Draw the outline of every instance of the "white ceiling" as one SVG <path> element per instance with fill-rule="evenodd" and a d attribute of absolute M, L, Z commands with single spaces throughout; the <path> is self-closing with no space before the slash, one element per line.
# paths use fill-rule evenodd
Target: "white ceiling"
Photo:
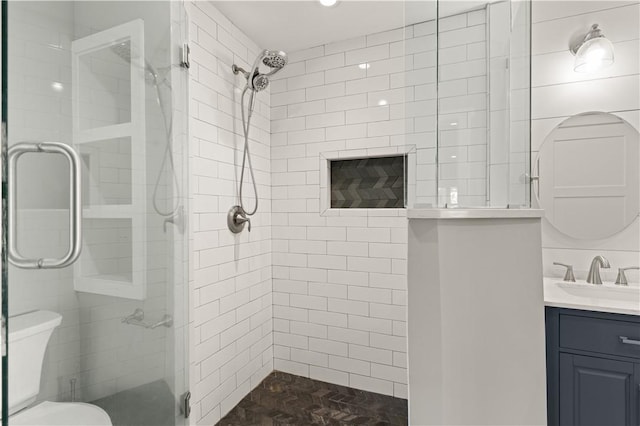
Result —
<path fill-rule="evenodd" d="M 335 7 L 322 7 L 317 0 L 261 1 L 224 0 L 213 2 L 218 9 L 250 38 L 262 48 L 280 50 L 289 52 L 364 35 L 402 27 L 408 25 L 433 19 L 436 14 L 436 0 L 405 1 L 401 0 L 373 1 L 367 0 L 340 0 Z M 477 1 L 440 0 L 440 16 L 446 16 L 480 6 L 492 0 Z"/>

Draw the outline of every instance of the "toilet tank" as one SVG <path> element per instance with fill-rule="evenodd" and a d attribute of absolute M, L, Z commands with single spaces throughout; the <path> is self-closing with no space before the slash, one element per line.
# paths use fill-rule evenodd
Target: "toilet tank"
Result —
<path fill-rule="evenodd" d="M 9 318 L 8 323 L 9 331 L 8 335 L 9 375 L 9 394 L 8 398 L 9 408 L 9 414 L 19 411 L 34 402 L 39 392 L 42 369 L 45 351 L 51 335 L 54 329 L 61 324 L 62 316 L 57 313 L 49 311 L 35 311 L 15 316 Z"/>

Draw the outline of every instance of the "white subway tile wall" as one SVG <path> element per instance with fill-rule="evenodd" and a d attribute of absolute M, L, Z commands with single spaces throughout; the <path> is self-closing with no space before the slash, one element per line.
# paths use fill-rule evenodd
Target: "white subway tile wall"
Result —
<path fill-rule="evenodd" d="M 612 113 L 628 121 L 636 130 L 640 131 L 640 62 L 638 57 L 640 50 L 640 1 L 617 2 L 599 1 L 574 3 L 570 1 L 555 2 L 534 2 L 532 10 L 532 158 L 536 157 L 538 149 L 552 129 L 571 115 L 589 111 L 603 111 Z M 543 256 L 545 276 L 562 277 L 562 272 L 551 264 L 555 261 L 573 264 L 578 278 L 585 278 L 591 259 L 596 255 L 605 255 L 609 260 L 613 268 L 602 270 L 603 280 L 611 282 L 615 280 L 618 267 L 640 265 L 640 225 L 637 218 L 630 226 L 618 234 L 598 241 L 578 240 L 564 235 L 543 219 Z M 615 51 L 615 64 L 595 74 L 580 74 L 573 71 L 573 57 L 566 48 L 566 41 L 578 30 L 586 32 L 591 24 L 598 22 L 607 38 L 613 43 Z M 637 271 L 629 271 L 630 282 L 638 282 L 640 278 Z"/>
<path fill-rule="evenodd" d="M 272 107 L 272 144 L 274 300 L 274 367 L 283 371 L 403 398 L 407 398 L 406 359 L 406 243 L 407 223 L 404 209 L 333 211 L 322 214 L 318 203 L 320 180 L 327 178 L 319 170 L 319 154 L 331 154 L 339 157 L 355 155 L 358 149 L 416 145 L 418 159 L 416 203 L 436 203 L 435 164 L 436 63 L 435 26 L 431 21 L 407 27 L 292 53 L 289 67 L 296 68 L 294 73 L 276 76 Z M 450 84 L 452 89 L 441 98 L 441 108 L 449 106 L 449 122 L 458 121 L 449 132 L 451 169 L 442 171 L 459 189 L 461 196 L 485 198 L 486 138 L 485 134 L 487 101 L 486 90 L 485 19 L 484 10 L 445 19 L 452 24 L 442 35 L 452 47 L 442 55 L 449 65 L 442 65 L 443 85 Z M 473 32 L 475 38 L 470 41 L 467 32 Z M 472 185 L 478 179 L 483 185 Z"/>
<path fill-rule="evenodd" d="M 273 370 L 272 271 L 271 240 L 271 201 L 270 90 L 257 94 L 251 130 L 251 149 L 260 202 L 258 212 L 252 219 L 252 230 L 233 235 L 227 228 L 226 216 L 229 209 L 237 203 L 237 184 L 242 157 L 243 139 L 240 105 L 240 96 L 246 80 L 230 71 L 232 63 L 248 68 L 261 49 L 243 34 L 209 2 L 190 2 L 188 6 L 190 20 L 190 40 L 192 55 L 190 74 L 191 105 L 190 174 L 191 223 L 190 292 L 192 308 L 190 342 L 191 385 L 193 409 L 191 420 L 194 424 L 213 425 Z M 313 104 L 299 106 L 298 117 L 277 123 L 281 129 L 291 130 L 304 129 L 304 114 L 315 109 Z M 245 194 L 251 207 L 254 202 L 250 184 L 245 180 Z M 297 100 L 294 93 L 290 99 L 274 97 L 274 104 Z M 303 86 L 310 83 L 300 79 L 297 84 Z M 300 206 L 292 205 L 286 208 L 301 210 Z"/>

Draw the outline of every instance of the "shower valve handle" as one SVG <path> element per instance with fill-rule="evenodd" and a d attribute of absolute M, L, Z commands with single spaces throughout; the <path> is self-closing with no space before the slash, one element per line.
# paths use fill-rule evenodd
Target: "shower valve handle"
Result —
<path fill-rule="evenodd" d="M 246 222 L 248 227 L 248 231 L 251 232 L 251 222 L 250 218 L 246 217 L 238 216 L 237 215 L 236 220 L 239 223 L 237 224 L 242 224 Z"/>
<path fill-rule="evenodd" d="M 234 233 L 240 233 L 244 228 L 246 223 L 248 227 L 248 231 L 251 231 L 251 221 L 250 219 L 239 205 L 237 205 L 232 207 L 229 211 L 227 215 L 227 223 L 230 231 Z"/>

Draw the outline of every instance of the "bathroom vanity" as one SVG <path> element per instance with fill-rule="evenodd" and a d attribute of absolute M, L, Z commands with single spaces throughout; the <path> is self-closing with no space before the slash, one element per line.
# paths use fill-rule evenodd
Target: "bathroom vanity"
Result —
<path fill-rule="evenodd" d="M 564 282 L 559 279 L 544 278 L 546 322 L 548 425 L 639 425 L 640 419 L 640 289 L 637 285 L 621 286 L 608 283 L 596 285 L 579 282 Z"/>
<path fill-rule="evenodd" d="M 640 405 L 640 316 L 614 313 L 561 308 L 547 306 L 546 311 L 548 414 L 548 425 L 638 425 Z"/>

